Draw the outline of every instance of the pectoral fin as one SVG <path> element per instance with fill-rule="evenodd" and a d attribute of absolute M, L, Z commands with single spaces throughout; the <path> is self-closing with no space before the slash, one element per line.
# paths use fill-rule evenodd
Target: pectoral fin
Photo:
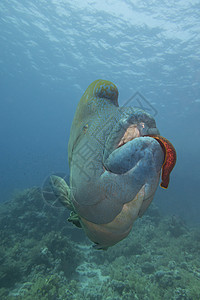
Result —
<path fill-rule="evenodd" d="M 55 175 L 51 175 L 50 178 L 49 182 L 52 189 L 56 197 L 58 197 L 58 200 L 65 206 L 70 210 L 74 210 L 70 200 L 70 189 L 69 187 L 63 178 L 59 177 Z"/>

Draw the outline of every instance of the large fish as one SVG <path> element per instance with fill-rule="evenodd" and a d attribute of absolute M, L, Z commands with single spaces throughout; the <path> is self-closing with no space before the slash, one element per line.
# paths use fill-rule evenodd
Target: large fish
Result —
<path fill-rule="evenodd" d="M 70 186 L 61 178 L 57 176 L 51 176 L 51 184 L 54 192 L 59 198 L 62 203 L 72 210 L 70 221 L 76 225 L 83 228 L 88 237 L 94 242 L 99 249 L 106 249 L 123 239 L 128 235 L 132 228 L 134 221 L 144 213 L 152 201 L 160 179 L 160 174 L 162 170 L 161 186 L 167 188 L 169 181 L 169 175 L 176 162 L 176 153 L 171 143 L 166 139 L 160 136 L 155 121 L 152 116 L 142 110 L 131 107 L 118 107 L 118 89 L 113 83 L 105 80 L 96 80 L 87 88 L 78 105 L 71 128 L 68 150 L 68 157 L 70 169 Z"/>

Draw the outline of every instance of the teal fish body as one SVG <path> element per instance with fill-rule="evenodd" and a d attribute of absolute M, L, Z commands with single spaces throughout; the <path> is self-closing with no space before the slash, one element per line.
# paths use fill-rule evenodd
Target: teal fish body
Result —
<path fill-rule="evenodd" d="M 159 134 L 155 121 L 152 116 L 142 110 L 131 107 L 119 107 L 118 102 L 118 91 L 116 86 L 111 82 L 104 80 L 96 80 L 87 88 L 78 105 L 71 128 L 70 137 L 68 147 L 68 157 L 70 169 L 70 200 L 76 213 L 78 214 L 82 226 L 89 238 L 101 248 L 105 249 L 117 243 L 128 235 L 137 217 L 142 215 L 151 202 L 157 188 L 164 159 L 164 155 L 160 145 L 155 139 L 146 135 Z"/>

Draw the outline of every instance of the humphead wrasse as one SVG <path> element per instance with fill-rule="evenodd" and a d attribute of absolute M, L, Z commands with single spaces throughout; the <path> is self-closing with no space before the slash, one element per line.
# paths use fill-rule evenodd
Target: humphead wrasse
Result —
<path fill-rule="evenodd" d="M 133 107 L 118 107 L 118 89 L 112 82 L 104 80 L 95 80 L 86 90 L 79 103 L 73 120 L 68 147 L 68 156 L 70 171 L 70 182 L 69 186 L 63 179 L 55 175 L 51 175 L 51 185 L 56 196 L 58 196 L 61 202 L 72 211 L 69 220 L 79 227 L 83 228 L 88 237 L 94 242 L 99 249 L 106 249 L 124 239 L 129 233 L 137 217 L 141 217 L 152 201 L 159 182 L 161 173 L 161 187 L 167 188 L 169 183 L 169 176 L 176 162 L 176 152 L 171 143 L 160 135 L 153 117 L 144 111 Z"/>

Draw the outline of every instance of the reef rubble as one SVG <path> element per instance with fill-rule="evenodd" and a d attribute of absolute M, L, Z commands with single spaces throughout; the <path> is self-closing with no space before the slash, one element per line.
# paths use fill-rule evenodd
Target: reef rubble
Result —
<path fill-rule="evenodd" d="M 49 300 L 60 300 L 64 299 L 75 300 L 125 300 L 146 299 L 200 300 L 200 229 L 189 226 L 177 216 L 162 216 L 155 205 L 151 205 L 146 214 L 134 224 L 131 234 L 123 241 L 105 251 L 95 250 L 90 242 L 85 236 L 81 229 L 75 228 L 71 223 L 67 222 L 68 212 L 65 208 L 48 206 L 43 199 L 40 188 L 36 187 L 22 191 L 15 192 L 11 200 L 0 204 L 0 237 L 1 241 L 0 248 L 0 300 L 30 300 L 34 299 Z"/>

